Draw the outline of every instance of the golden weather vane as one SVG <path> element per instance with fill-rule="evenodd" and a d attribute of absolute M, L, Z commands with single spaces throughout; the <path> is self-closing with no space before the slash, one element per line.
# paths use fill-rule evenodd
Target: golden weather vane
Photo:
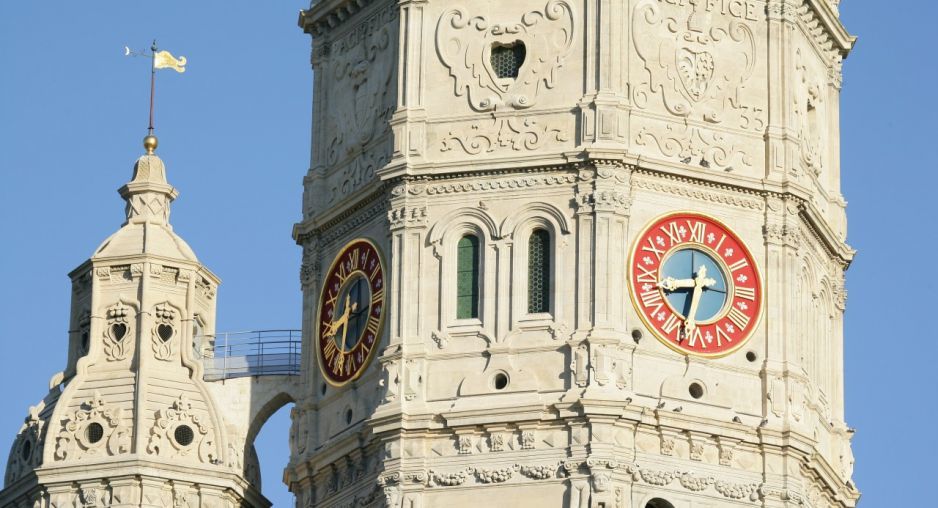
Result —
<path fill-rule="evenodd" d="M 185 72 L 185 66 L 187 62 L 186 57 L 182 56 L 176 58 L 168 51 L 158 49 L 155 39 L 149 49 L 150 50 L 134 51 L 125 45 L 124 52 L 125 56 L 136 56 L 149 57 L 151 60 L 151 69 L 150 92 L 149 115 L 148 134 L 144 140 L 144 145 L 147 150 L 148 154 L 152 154 L 155 150 L 157 146 L 157 138 L 153 135 L 154 129 L 153 123 L 154 111 L 155 81 L 155 70 L 160 69 L 169 68 L 181 73 Z"/>

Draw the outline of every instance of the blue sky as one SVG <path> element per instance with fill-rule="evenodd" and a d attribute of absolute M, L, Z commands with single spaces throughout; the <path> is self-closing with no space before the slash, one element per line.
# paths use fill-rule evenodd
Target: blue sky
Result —
<path fill-rule="evenodd" d="M 223 279 L 218 302 L 219 330 L 299 327 L 298 249 L 290 238 L 291 225 L 300 217 L 302 178 L 308 166 L 311 90 L 308 39 L 294 24 L 304 1 L 259 2 L 235 1 L 94 2 L 3 2 L 0 6 L 0 157 L 0 261 L 1 386 L 0 453 L 5 453 L 29 406 L 41 399 L 50 376 L 64 366 L 70 290 L 66 274 L 88 257 L 96 246 L 122 223 L 123 204 L 115 190 L 129 179 L 147 122 L 148 61 L 122 57 L 123 45 L 142 49 L 156 36 L 161 47 L 190 58 L 185 75 L 162 70 L 158 82 L 156 125 L 170 180 L 182 193 L 173 206 L 172 223 L 205 263 Z M 929 147 L 935 144 L 937 58 L 930 52 L 938 6 L 927 0 L 902 1 L 903 8 L 872 8 L 877 2 L 844 1 L 842 8 L 845 24 L 861 40 L 846 63 L 842 108 L 843 190 L 849 203 L 850 243 L 859 253 L 847 276 L 849 296 L 846 326 L 847 420 L 855 429 L 856 481 L 864 494 L 861 506 L 934 503 L 931 484 L 918 473 L 934 470 L 938 436 L 932 429 L 938 416 L 938 382 L 934 376 L 938 347 L 934 304 L 938 290 L 932 266 L 937 248 L 934 205 L 938 165 Z M 277 506 L 289 506 L 292 498 L 279 481 L 287 453 L 288 413 L 284 409 L 272 419 L 259 437 L 265 492 Z"/>

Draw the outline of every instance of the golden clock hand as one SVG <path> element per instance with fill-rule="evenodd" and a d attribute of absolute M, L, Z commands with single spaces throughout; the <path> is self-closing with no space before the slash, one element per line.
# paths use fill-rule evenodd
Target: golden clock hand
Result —
<path fill-rule="evenodd" d="M 715 285 L 716 283 L 715 279 L 706 277 L 707 270 L 705 265 L 701 265 L 693 279 L 694 287 L 692 295 L 691 306 L 689 310 L 688 315 L 685 319 L 685 332 L 688 336 L 693 333 L 696 326 L 696 321 L 695 317 L 699 306 L 700 297 L 704 288 Z"/>
<path fill-rule="evenodd" d="M 671 277 L 666 277 L 658 286 L 668 291 L 674 291 L 678 289 L 687 288 L 691 288 L 695 286 L 695 279 L 675 279 Z"/>

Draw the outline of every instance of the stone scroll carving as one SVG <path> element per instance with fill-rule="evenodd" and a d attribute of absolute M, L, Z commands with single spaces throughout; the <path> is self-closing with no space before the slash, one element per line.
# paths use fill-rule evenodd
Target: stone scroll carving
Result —
<path fill-rule="evenodd" d="M 39 405 L 30 407 L 28 414 L 19 432 L 11 450 L 7 465 L 5 480 L 5 485 L 8 485 L 37 467 L 41 464 L 44 446 L 46 422 L 40 415 L 45 408 L 45 403 L 40 401 Z"/>
<path fill-rule="evenodd" d="M 539 149 L 550 143 L 563 143 L 570 140 L 569 126 L 560 122 L 540 121 L 536 118 L 512 118 L 508 117 L 480 122 L 452 130 L 443 139 L 440 150 L 442 152 L 458 151 L 470 155 L 488 154 L 503 151 L 525 152 Z"/>
<path fill-rule="evenodd" d="M 332 82 L 328 95 L 328 130 L 326 162 L 330 167 L 344 160 L 358 156 L 365 145 L 389 131 L 388 122 L 394 109 L 396 94 L 392 82 L 392 70 L 397 61 L 393 56 L 393 48 L 397 41 L 392 31 L 394 15 L 392 11 L 381 11 L 379 14 L 365 21 L 355 30 L 332 46 L 332 53 L 325 70 Z"/>
<path fill-rule="evenodd" d="M 574 10 L 566 0 L 549 0 L 543 10 L 531 11 L 521 16 L 520 22 L 491 23 L 486 17 L 479 15 L 474 16 L 459 8 L 448 10 L 439 19 L 436 34 L 437 53 L 455 81 L 456 96 L 467 96 L 471 108 L 476 111 L 490 111 L 503 108 L 524 109 L 533 106 L 544 91 L 554 87 L 558 79 L 559 70 L 570 53 L 574 39 Z M 499 78 L 491 65 L 491 54 L 494 47 L 520 44 L 524 46 L 526 55 L 515 80 Z"/>
<path fill-rule="evenodd" d="M 56 440 L 56 446 L 54 457 L 56 461 L 72 460 L 88 456 L 118 455 L 129 452 L 131 444 L 131 431 L 129 416 L 123 408 L 111 408 L 96 391 L 91 400 L 85 403 L 65 420 Z"/>
<path fill-rule="evenodd" d="M 157 412 L 155 421 L 150 431 L 150 435 L 146 449 L 147 454 L 163 457 L 195 457 L 203 463 L 216 464 L 220 463 L 217 454 L 214 434 L 207 417 L 194 410 L 192 404 L 183 393 L 170 407 Z"/>
<path fill-rule="evenodd" d="M 633 18 L 633 43 L 648 75 L 648 81 L 636 88 L 636 104 L 647 104 L 647 94 L 660 94 L 665 108 L 673 115 L 715 123 L 722 123 L 725 110 L 738 110 L 741 116 L 739 127 L 759 130 L 765 126 L 764 111 L 743 104 L 741 91 L 753 73 L 756 54 L 755 39 L 752 30 L 744 21 L 757 19 L 755 13 L 746 9 L 723 16 L 713 11 L 712 3 L 700 2 L 688 7 L 664 7 L 656 0 L 642 0 L 635 7 Z M 729 18 L 728 22 L 721 22 L 720 18 Z"/>

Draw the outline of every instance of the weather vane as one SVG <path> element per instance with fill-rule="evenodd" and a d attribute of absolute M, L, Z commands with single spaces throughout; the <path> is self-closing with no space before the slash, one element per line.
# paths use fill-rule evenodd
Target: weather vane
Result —
<path fill-rule="evenodd" d="M 155 39 L 147 52 L 147 50 L 135 51 L 125 45 L 124 52 L 125 56 L 142 57 L 149 57 L 151 60 L 151 70 L 150 91 L 149 114 L 148 134 L 144 140 L 144 146 L 149 154 L 153 153 L 157 146 L 157 138 L 153 135 L 154 129 L 153 121 L 154 113 L 155 77 L 155 70 L 160 69 L 169 68 L 181 73 L 185 72 L 185 66 L 187 62 L 186 57 L 182 56 L 178 58 L 174 57 L 169 51 L 159 50 Z"/>

